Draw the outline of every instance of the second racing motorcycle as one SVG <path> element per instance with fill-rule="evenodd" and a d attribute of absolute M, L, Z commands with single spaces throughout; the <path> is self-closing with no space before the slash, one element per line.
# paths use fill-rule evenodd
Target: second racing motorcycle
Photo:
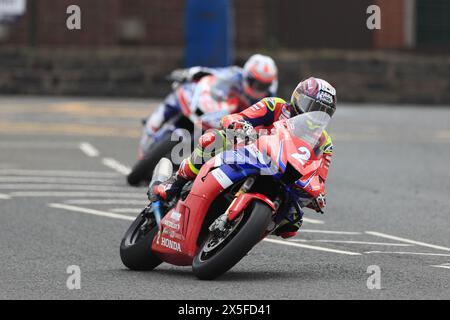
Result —
<path fill-rule="evenodd" d="M 315 147 L 330 119 L 329 115 L 320 110 L 299 115 L 289 119 L 276 122 L 271 133 L 261 136 L 254 141 L 220 153 L 203 165 L 196 179 L 184 187 L 180 196 L 165 203 L 158 201 L 152 202 L 141 212 L 123 237 L 120 248 L 121 259 L 126 267 L 133 270 L 152 270 L 163 262 L 181 266 L 192 266 L 193 273 L 200 279 L 211 280 L 223 274 L 234 266 L 258 243 L 273 232 L 283 219 L 287 218 L 294 223 L 303 217 L 302 208 L 325 190 L 324 182 L 319 176 L 317 171 L 322 161 L 315 153 Z M 172 164 L 167 158 L 159 162 L 152 179 L 151 185 L 168 179 L 172 172 Z M 298 216 L 292 215 L 291 207 L 296 209 Z"/>
<path fill-rule="evenodd" d="M 209 75 L 202 78 L 197 82 L 177 83 L 175 86 L 175 99 L 181 112 L 177 115 L 168 121 L 152 136 L 148 136 L 146 128 L 144 128 L 141 140 L 145 142 L 140 144 L 138 152 L 138 161 L 132 169 L 131 173 L 127 176 L 127 180 L 130 185 L 136 186 L 144 182 L 148 183 L 152 176 L 153 171 L 159 160 L 163 157 L 171 158 L 171 152 L 175 146 L 181 142 L 187 143 L 192 147 L 195 141 L 195 136 L 201 135 L 202 131 L 214 128 L 219 128 L 221 118 L 227 115 L 238 111 L 239 103 L 239 98 L 233 94 L 231 84 L 227 81 L 213 75 Z M 194 135 L 195 127 L 199 130 L 198 134 Z"/>

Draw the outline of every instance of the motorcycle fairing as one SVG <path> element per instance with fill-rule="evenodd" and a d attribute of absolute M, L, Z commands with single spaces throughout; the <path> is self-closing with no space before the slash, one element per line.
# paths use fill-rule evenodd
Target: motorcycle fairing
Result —
<path fill-rule="evenodd" d="M 189 194 L 185 200 L 179 200 L 174 208 L 167 213 L 161 221 L 161 229 L 155 238 L 152 245 L 152 249 L 159 255 L 162 260 L 175 265 L 191 265 L 192 261 L 198 250 L 197 241 L 205 218 L 213 201 L 217 198 L 219 194 L 227 188 L 226 179 L 231 179 L 227 182 L 232 184 L 240 179 L 244 179 L 246 175 L 226 164 L 222 164 L 219 168 L 214 168 L 215 162 L 214 158 L 204 164 L 195 181 Z M 174 221 L 174 212 L 179 221 Z M 180 226 L 173 226 L 174 222 L 178 222 Z"/>
<path fill-rule="evenodd" d="M 196 126 L 206 130 L 220 127 L 220 120 L 226 115 L 236 112 L 238 108 L 239 100 L 235 97 L 227 97 L 229 89 L 221 80 L 214 76 L 210 75 L 204 77 L 197 83 L 194 88 L 189 87 L 187 88 L 183 87 L 178 88 L 177 95 L 183 114 L 191 120 Z"/>
<path fill-rule="evenodd" d="M 152 249 L 165 261 L 175 265 L 190 265 L 198 251 L 197 241 L 205 219 L 213 202 L 224 190 L 251 175 L 258 175 L 267 174 L 279 179 L 283 177 L 288 165 L 292 166 L 300 173 L 301 178 L 295 183 L 312 196 L 321 192 L 324 186 L 316 174 L 316 169 L 320 166 L 320 161 L 312 150 L 313 143 L 309 144 L 291 133 L 286 129 L 280 128 L 275 135 L 265 136 L 258 139 L 256 143 L 248 146 L 226 151 L 209 160 L 201 169 L 193 184 L 191 191 L 185 200 L 179 200 L 174 208 L 168 212 L 161 221 L 161 229 L 153 242 Z M 173 226 L 173 218 L 178 218 L 180 225 Z"/>
<path fill-rule="evenodd" d="M 309 145 L 302 140 L 291 134 L 281 127 L 278 127 L 276 134 L 260 137 L 256 144 L 261 153 L 267 154 L 278 169 L 279 173 L 284 173 L 288 164 L 294 167 L 300 174 L 300 178 L 294 183 L 299 187 L 305 190 L 314 198 L 324 190 L 324 184 L 317 175 L 317 170 L 320 166 L 322 159 L 318 157 Z"/>

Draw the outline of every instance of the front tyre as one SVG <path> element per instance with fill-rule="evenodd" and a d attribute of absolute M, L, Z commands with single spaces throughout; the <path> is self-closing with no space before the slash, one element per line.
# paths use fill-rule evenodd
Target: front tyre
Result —
<path fill-rule="evenodd" d="M 262 238 L 271 220 L 272 212 L 271 208 L 267 205 L 256 200 L 241 216 L 236 219 L 235 224 L 229 234 L 220 240 L 212 232 L 203 244 L 199 252 L 194 259 L 192 265 L 193 271 L 197 278 L 204 280 L 211 280 L 218 277 L 230 269 L 240 261 Z"/>
<path fill-rule="evenodd" d="M 137 270 L 141 271 L 146 270 L 152 270 L 162 263 L 158 256 L 152 252 L 152 244 L 154 239 L 158 232 L 158 227 L 152 217 L 148 217 L 144 212 L 139 215 L 126 232 L 121 242 L 120 251 L 121 260 L 126 267 L 132 270 Z"/>

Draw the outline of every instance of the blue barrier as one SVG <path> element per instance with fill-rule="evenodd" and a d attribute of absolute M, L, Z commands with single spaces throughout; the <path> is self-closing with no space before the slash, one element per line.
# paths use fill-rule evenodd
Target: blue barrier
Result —
<path fill-rule="evenodd" d="M 210 67 L 222 67 L 231 65 L 233 61 L 233 28 L 232 5 L 232 0 L 186 0 L 186 17 L 185 21 L 186 25 L 185 42 L 185 66 L 188 67 L 200 65 Z"/>

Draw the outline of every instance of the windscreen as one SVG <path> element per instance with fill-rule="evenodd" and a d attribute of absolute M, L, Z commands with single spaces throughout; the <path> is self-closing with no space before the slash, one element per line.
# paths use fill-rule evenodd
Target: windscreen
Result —
<path fill-rule="evenodd" d="M 286 121 L 288 129 L 292 134 L 306 142 L 313 149 L 318 142 L 324 129 L 326 128 L 331 118 L 327 113 L 320 111 L 313 111 L 296 116 L 291 118 Z"/>

